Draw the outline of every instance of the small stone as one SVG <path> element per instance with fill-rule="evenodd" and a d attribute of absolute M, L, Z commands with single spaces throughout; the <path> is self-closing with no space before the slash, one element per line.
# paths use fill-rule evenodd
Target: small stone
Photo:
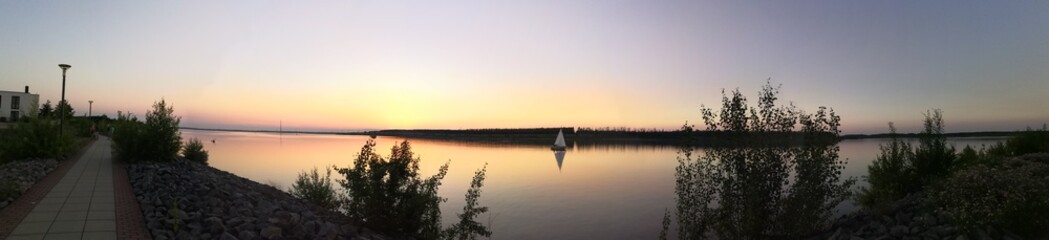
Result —
<path fill-rule="evenodd" d="M 827 239 L 835 240 L 839 238 L 841 234 L 842 230 L 843 229 L 839 228 L 832 233 Z"/>
<path fill-rule="evenodd" d="M 1001 236 L 1001 234 L 997 229 L 992 226 L 987 226 L 986 229 L 987 234 L 992 238 L 996 238 Z"/>
<path fill-rule="evenodd" d="M 270 226 L 263 229 L 260 234 L 263 238 L 268 239 L 277 239 L 282 237 L 282 230 L 279 228 L 275 226 Z"/>
<path fill-rule="evenodd" d="M 225 233 L 223 233 L 219 239 L 222 240 L 239 240 L 238 238 L 227 232 Z"/>
<path fill-rule="evenodd" d="M 244 230 L 246 231 L 240 231 L 238 237 L 240 239 L 255 239 L 257 238 L 257 234 L 253 233 L 255 232 Z"/>
<path fill-rule="evenodd" d="M 900 237 L 907 233 L 908 232 L 908 228 L 906 226 L 898 225 L 891 228 L 891 235 L 898 237 Z"/>
<path fill-rule="evenodd" d="M 308 221 L 303 224 L 303 226 L 304 230 L 309 233 L 315 233 L 317 229 L 317 225 L 315 221 Z"/>
<path fill-rule="evenodd" d="M 209 233 L 218 234 L 219 232 L 223 232 L 225 227 L 224 226 L 221 219 L 217 217 L 210 217 L 205 219 L 204 220 L 204 224 L 207 225 L 207 229 Z"/>

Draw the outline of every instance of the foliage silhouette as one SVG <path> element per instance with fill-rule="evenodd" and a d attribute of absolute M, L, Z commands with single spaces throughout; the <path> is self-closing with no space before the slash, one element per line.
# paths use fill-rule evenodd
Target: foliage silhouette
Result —
<path fill-rule="evenodd" d="M 1044 123 L 1043 126 L 1040 130 L 1033 130 L 1029 127 L 1024 131 L 1012 137 L 1006 141 L 1007 150 L 1011 156 L 1018 156 L 1030 153 L 1049 152 L 1049 129 Z"/>
<path fill-rule="evenodd" d="M 459 214 L 460 221 L 446 230 L 445 238 L 449 239 L 466 240 L 474 240 L 479 236 L 490 237 L 492 233 L 488 227 L 481 224 L 475 220 L 477 216 L 488 211 L 488 207 L 480 206 L 478 202 L 486 173 L 487 164 L 483 168 L 475 172 L 475 175 L 472 180 L 471 185 L 465 197 L 466 203 L 463 209 L 463 213 Z"/>
<path fill-rule="evenodd" d="M 478 236 L 490 236 L 492 231 L 473 220 L 476 216 L 487 211 L 487 207 L 479 206 L 478 201 L 485 176 L 486 167 L 477 171 L 466 195 L 467 204 L 460 216 L 460 222 L 447 229 L 441 229 L 441 212 L 438 205 L 447 200 L 437 195 L 439 187 L 448 170 L 448 162 L 442 165 L 436 174 L 428 178 L 421 177 L 418 172 L 420 159 L 412 151 L 410 143 L 406 140 L 399 143 L 391 148 L 391 154 L 385 158 L 376 153 L 374 137 L 367 141 L 355 158 L 351 167 L 344 168 L 332 167 L 345 178 L 336 180 L 347 193 L 341 203 L 342 211 L 366 227 L 399 238 L 430 239 L 474 239 Z"/>
<path fill-rule="evenodd" d="M 11 125 L 10 129 L 0 129 L 0 147 L 0 162 L 33 158 L 54 158 L 59 159 L 72 153 L 76 149 L 77 142 L 71 134 L 60 135 L 58 130 L 59 126 L 54 122 L 46 119 L 34 118 L 23 118 L 25 121 L 20 121 Z M 71 130 L 73 126 L 66 126 L 67 130 Z"/>
<path fill-rule="evenodd" d="M 113 135 L 114 147 L 117 159 L 129 162 L 146 161 L 168 161 L 173 160 L 177 157 L 182 145 L 178 126 L 181 118 L 174 115 L 173 107 L 169 107 L 163 99 L 153 104 L 153 109 L 147 112 L 145 122 L 141 122 L 134 116 L 130 114 L 120 114 L 115 124 L 116 129 Z"/>
<path fill-rule="evenodd" d="M 679 149 L 675 188 L 680 239 L 698 239 L 712 237 L 724 239 L 761 239 L 798 238 L 822 228 L 827 222 L 834 207 L 850 195 L 849 188 L 856 179 L 840 179 L 844 161 L 839 161 L 838 147 L 827 142 L 828 137 L 838 137 L 841 118 L 832 110 L 821 107 L 813 114 L 806 114 L 791 105 L 777 106 L 779 87 L 767 82 L 760 92 L 757 108 L 748 107 L 746 98 L 737 90 L 732 91 L 731 98 L 723 94 L 721 110 L 717 112 L 704 106 L 701 113 L 708 131 L 723 132 L 716 140 L 729 143 L 705 148 L 702 156 L 696 156 L 695 139 L 688 141 Z M 800 136 L 798 144 L 785 144 L 774 137 L 761 136 L 791 136 Z M 693 127 L 686 124 L 681 131 L 694 132 Z"/>
<path fill-rule="evenodd" d="M 961 163 L 957 161 L 954 147 L 947 144 L 943 131 L 944 123 L 941 110 L 935 109 L 926 113 L 923 121 L 924 129 L 919 135 L 918 145 L 913 148 L 902 140 L 894 136 L 890 144 L 881 146 L 881 152 L 869 168 L 869 187 L 861 189 L 857 197 L 858 202 L 866 208 L 877 208 L 896 201 L 909 194 L 918 192 L 946 177 Z M 895 129 L 890 122 L 890 131 L 895 134 Z"/>
<path fill-rule="evenodd" d="M 52 106 L 50 100 L 48 100 L 42 105 L 41 109 L 38 112 L 38 117 L 43 118 L 48 118 L 55 113 L 55 109 Z"/>
<path fill-rule="evenodd" d="M 910 144 L 895 135 L 896 129 L 890 121 L 889 126 L 892 137 L 890 143 L 880 145 L 881 152 L 868 168 L 869 175 L 866 178 L 870 186 L 861 188 L 857 198 L 857 202 L 864 206 L 874 207 L 897 200 L 902 198 L 914 190 L 913 184 L 915 180 L 914 172 L 910 168 L 910 162 L 914 154 Z"/>
<path fill-rule="evenodd" d="M 290 194 L 298 198 L 306 200 L 327 209 L 335 209 L 339 207 L 339 199 L 335 189 L 333 188 L 331 178 L 331 168 L 326 170 L 326 174 L 322 177 L 318 172 L 318 168 L 314 168 L 309 172 L 301 172 L 289 190 Z"/>
<path fill-rule="evenodd" d="M 75 112 L 73 108 L 70 106 L 66 100 L 60 100 L 55 109 L 53 113 L 56 116 L 63 116 L 67 118 L 71 118 L 71 117 L 75 116 Z"/>
<path fill-rule="evenodd" d="M 192 138 L 183 145 L 182 152 L 182 156 L 188 160 L 205 164 L 207 164 L 208 158 L 208 152 L 204 148 L 203 144 L 200 140 L 196 138 Z"/>
<path fill-rule="evenodd" d="M 943 135 L 943 128 L 944 122 L 942 116 L 942 111 L 937 109 L 925 113 L 924 126 L 924 130 L 922 131 L 918 146 L 914 150 L 914 159 L 911 163 L 914 169 L 918 187 L 927 186 L 934 182 L 947 176 L 956 157 L 954 148 L 946 144 L 946 139 Z"/>

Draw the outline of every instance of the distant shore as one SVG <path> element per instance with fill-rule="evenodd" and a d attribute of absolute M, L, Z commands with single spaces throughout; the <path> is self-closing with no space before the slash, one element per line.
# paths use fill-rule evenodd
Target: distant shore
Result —
<path fill-rule="evenodd" d="M 568 128 L 530 128 L 508 129 L 400 129 L 365 131 L 292 131 L 225 129 L 186 127 L 179 128 L 189 130 L 233 132 L 267 133 L 345 135 L 379 136 L 413 138 L 418 139 L 492 143 L 497 144 L 550 145 L 559 130 L 565 134 L 565 140 L 576 144 L 591 145 L 672 145 L 681 144 L 689 135 L 682 131 L 645 130 L 639 131 L 615 130 L 599 130 Z M 1010 136 L 1016 133 L 1011 131 L 984 131 L 980 132 L 967 132 L 945 133 L 945 137 L 1003 137 Z M 839 136 L 837 140 L 868 139 L 888 138 L 895 135 L 889 133 L 878 134 L 848 134 Z M 701 142 L 711 142 L 706 140 L 714 139 L 724 134 L 719 132 L 701 131 L 692 132 L 693 137 Z M 789 141 L 796 139 L 796 135 L 774 134 L 761 137 L 772 137 Z M 918 138 L 921 134 L 915 133 L 902 133 L 894 136 L 904 138 Z"/>

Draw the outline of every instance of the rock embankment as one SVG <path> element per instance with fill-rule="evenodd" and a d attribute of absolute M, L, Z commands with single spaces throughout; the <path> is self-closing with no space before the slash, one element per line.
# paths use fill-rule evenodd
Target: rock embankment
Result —
<path fill-rule="evenodd" d="M 829 230 L 816 235 L 807 239 L 853 240 L 876 239 L 932 239 L 936 240 L 975 239 L 1024 239 L 1008 230 L 988 226 L 983 229 L 977 229 L 967 234 L 958 227 L 950 223 L 948 217 L 932 210 L 928 200 L 923 194 L 913 194 L 882 210 L 863 210 L 838 219 Z"/>
<path fill-rule="evenodd" d="M 367 230 L 356 227 L 346 217 L 295 198 L 281 191 L 202 164 L 180 160 L 168 163 L 131 164 L 128 169 L 134 192 L 141 206 L 147 227 L 155 239 L 363 239 L 385 239 Z"/>
<path fill-rule="evenodd" d="M 0 208 L 4 208 L 18 198 L 34 184 L 55 169 L 58 165 L 58 161 L 53 159 L 41 159 L 37 160 L 33 160 L 13 161 L 0 165 Z"/>

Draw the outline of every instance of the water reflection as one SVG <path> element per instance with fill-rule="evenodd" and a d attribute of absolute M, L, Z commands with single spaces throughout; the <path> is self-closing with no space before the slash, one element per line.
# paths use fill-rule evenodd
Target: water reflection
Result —
<path fill-rule="evenodd" d="M 682 147 L 679 152 L 678 163 L 675 174 L 676 178 L 677 212 L 679 223 L 679 239 L 694 239 L 714 237 L 722 239 L 796 239 L 823 227 L 831 216 L 835 207 L 849 196 L 849 188 L 855 181 L 854 177 L 842 181 L 841 174 L 845 163 L 837 160 L 839 148 L 835 145 L 823 145 L 809 144 L 798 146 L 769 146 L 717 147 L 707 148 L 703 156 L 693 157 L 693 147 Z"/>
<path fill-rule="evenodd" d="M 559 173 L 562 169 L 562 163 L 563 163 L 566 152 L 567 151 L 554 151 L 555 159 L 557 163 Z"/>
<path fill-rule="evenodd" d="M 452 223 L 459 221 L 454 213 L 461 212 L 465 202 L 463 197 L 476 170 L 488 164 L 488 173 L 481 202 L 491 208 L 490 215 L 479 216 L 487 222 L 491 216 L 493 239 L 651 239 L 659 234 L 664 211 L 668 206 L 674 213 L 676 176 L 678 148 L 632 147 L 608 147 L 579 144 L 565 153 L 572 152 L 570 170 L 560 173 L 550 166 L 550 145 L 472 144 L 410 138 L 414 150 L 423 159 L 419 168 L 423 175 L 432 175 L 444 163 L 451 159 L 451 165 L 440 191 L 441 196 L 450 199 L 441 206 L 446 218 L 441 222 Z M 286 187 L 293 183 L 298 172 L 333 165 L 346 167 L 369 137 L 336 135 L 215 132 L 183 130 L 183 138 L 216 139 L 216 144 L 205 144 L 211 156 L 209 162 L 211 166 L 258 182 L 273 183 Z M 860 139 L 839 142 L 841 159 L 849 159 L 842 177 L 866 175 L 867 168 L 884 139 Z M 952 139 L 955 146 L 993 144 L 1004 139 Z M 379 137 L 377 141 L 380 149 L 384 151 L 403 138 Z M 707 148 L 694 148 L 693 157 L 704 155 Z M 677 238 L 677 223 L 672 223 L 670 238 Z M 850 209 L 838 207 L 837 211 L 846 212 Z"/>

